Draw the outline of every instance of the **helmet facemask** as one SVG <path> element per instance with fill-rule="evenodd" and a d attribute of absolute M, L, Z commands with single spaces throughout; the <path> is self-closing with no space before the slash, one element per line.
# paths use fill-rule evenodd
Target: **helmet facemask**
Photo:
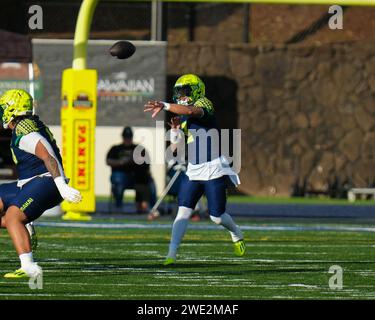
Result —
<path fill-rule="evenodd" d="M 193 91 L 190 85 L 184 85 L 182 86 L 178 86 L 174 87 L 174 91 L 173 98 L 174 102 L 181 105 L 190 105 L 194 103 L 194 101 L 192 95 Z"/>

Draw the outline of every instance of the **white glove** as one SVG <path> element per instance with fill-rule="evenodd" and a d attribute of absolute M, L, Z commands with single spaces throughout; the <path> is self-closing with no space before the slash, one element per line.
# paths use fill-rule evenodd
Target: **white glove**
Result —
<path fill-rule="evenodd" d="M 69 202 L 75 203 L 79 203 L 82 199 L 82 197 L 79 191 L 67 185 L 64 178 L 60 176 L 54 179 L 54 180 L 57 187 L 60 193 L 61 197 L 65 200 Z"/>
<path fill-rule="evenodd" d="M 172 144 L 176 144 L 180 141 L 182 137 L 181 132 L 183 132 L 179 129 L 172 128 L 171 130 L 170 128 L 170 140 Z"/>
<path fill-rule="evenodd" d="M 37 278 L 38 276 L 42 276 L 43 272 L 41 267 L 36 263 L 32 263 L 20 268 L 26 273 L 28 277 L 33 278 Z"/>

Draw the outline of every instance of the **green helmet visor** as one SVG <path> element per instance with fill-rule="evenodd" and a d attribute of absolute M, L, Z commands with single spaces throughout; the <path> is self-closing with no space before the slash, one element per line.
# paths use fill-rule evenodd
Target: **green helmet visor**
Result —
<path fill-rule="evenodd" d="M 192 97 L 193 91 L 190 85 L 182 85 L 184 86 L 180 86 L 174 87 L 173 94 L 173 100 L 176 102 L 180 99 L 184 97 Z"/>

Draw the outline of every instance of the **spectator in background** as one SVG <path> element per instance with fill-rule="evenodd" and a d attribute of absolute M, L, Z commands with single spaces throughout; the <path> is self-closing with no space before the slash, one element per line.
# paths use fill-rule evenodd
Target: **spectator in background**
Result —
<path fill-rule="evenodd" d="M 133 143 L 133 130 L 129 127 L 125 127 L 122 133 L 123 142 L 121 144 L 113 146 L 109 151 L 106 158 L 106 163 L 112 168 L 111 179 L 111 183 L 112 193 L 115 199 L 115 204 L 117 208 L 122 208 L 124 191 L 127 189 L 134 189 L 136 192 L 136 197 L 137 213 L 144 213 L 156 203 L 156 190 L 154 181 L 151 175 L 149 162 L 138 165 L 133 158 L 133 153 L 137 145 Z M 149 158 L 145 148 L 144 151 L 143 157 Z"/>

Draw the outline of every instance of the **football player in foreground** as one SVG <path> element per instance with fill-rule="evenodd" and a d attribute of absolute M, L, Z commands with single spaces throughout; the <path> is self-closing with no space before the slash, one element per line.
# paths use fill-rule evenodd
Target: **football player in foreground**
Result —
<path fill-rule="evenodd" d="M 175 84 L 173 99 L 175 103 L 168 103 L 160 101 L 149 101 L 144 108 L 144 112 L 151 112 L 153 119 L 162 109 L 177 115 L 171 119 L 171 144 L 188 143 L 188 164 L 186 174 L 179 190 L 178 199 L 179 208 L 172 229 L 172 234 L 168 253 L 163 265 L 170 265 L 176 262 L 177 251 L 184 235 L 191 215 L 196 204 L 203 194 L 206 195 L 210 217 L 213 222 L 226 228 L 230 233 L 234 246 L 235 254 L 242 257 L 245 252 L 245 246 L 241 230 L 234 222 L 232 218 L 226 211 L 226 192 L 228 178 L 237 186 L 240 182 L 238 176 L 227 164 L 224 157 L 220 155 L 219 146 L 206 142 L 206 156 L 197 154 L 203 149 L 199 145 L 201 138 L 197 139 L 194 136 L 197 130 L 208 132 L 210 130 L 217 130 L 220 137 L 220 129 L 216 124 L 213 105 L 210 100 L 205 97 L 205 85 L 197 75 L 187 74 L 180 77 Z M 212 152 L 212 148 L 216 148 L 216 152 Z"/>
<path fill-rule="evenodd" d="M 42 274 L 42 269 L 33 259 L 29 232 L 25 226 L 39 217 L 45 211 L 57 205 L 64 199 L 74 203 L 81 202 L 81 195 L 79 191 L 69 187 L 63 170 L 60 152 L 50 131 L 37 115 L 33 115 L 33 99 L 29 93 L 20 89 L 13 89 L 5 92 L 0 98 L 0 114 L 4 128 L 12 130 L 11 149 L 18 173 L 18 181 L 0 185 L 0 227 L 7 229 L 20 260 L 21 266 L 18 270 L 4 275 L 5 278 L 16 278 L 31 277 L 36 278 Z"/>

